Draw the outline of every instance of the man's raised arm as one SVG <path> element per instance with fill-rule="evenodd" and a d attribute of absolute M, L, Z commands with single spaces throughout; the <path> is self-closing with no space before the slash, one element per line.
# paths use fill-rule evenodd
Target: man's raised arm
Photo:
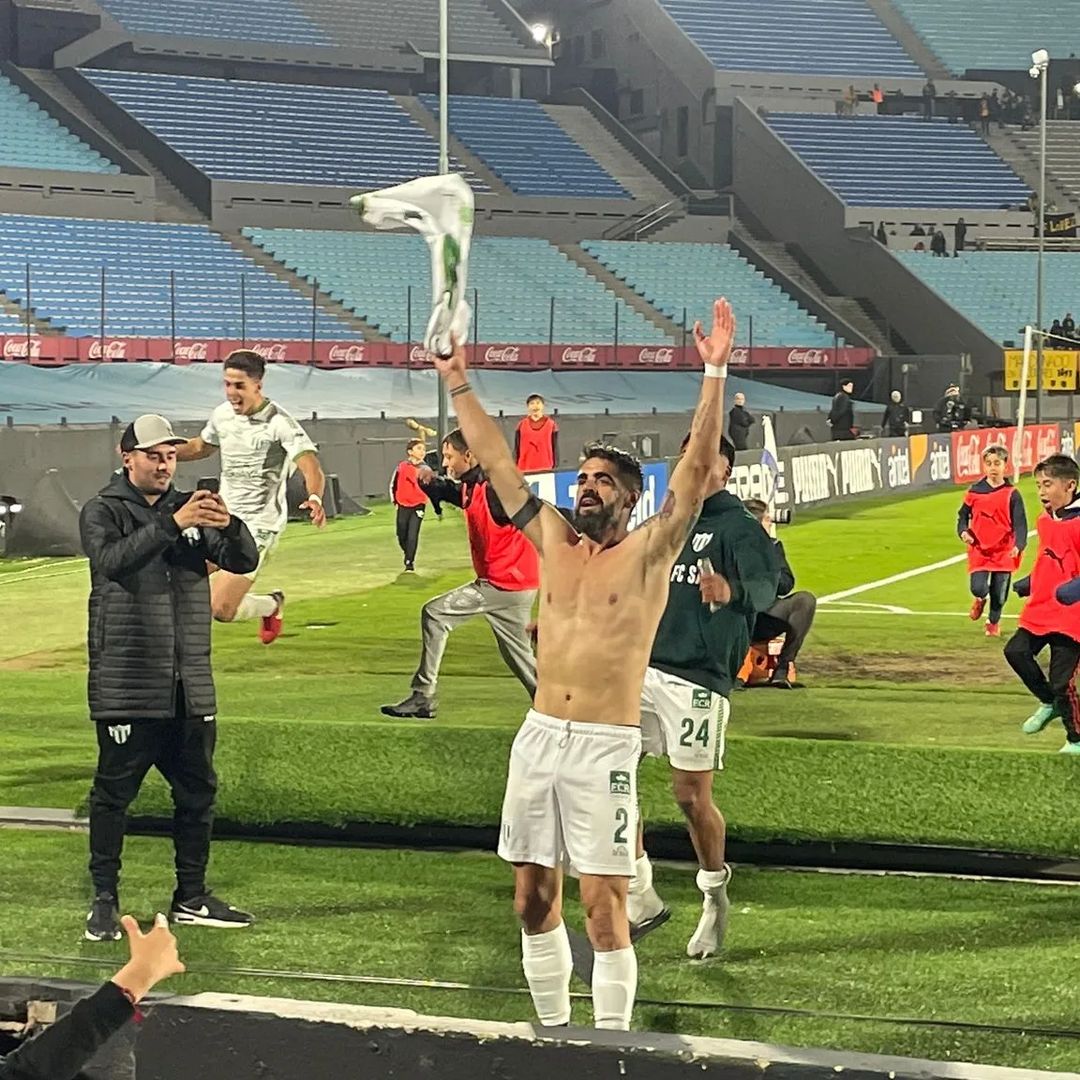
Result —
<path fill-rule="evenodd" d="M 502 433 L 495 421 L 487 414 L 469 383 L 464 345 L 455 341 L 453 354 L 448 358 L 434 357 L 434 363 L 446 386 L 465 439 L 512 523 L 522 530 L 538 550 L 542 550 L 542 542 L 546 538 L 549 543 L 554 536 L 567 539 L 575 535 L 562 516 L 539 500 L 518 468 Z"/>
<path fill-rule="evenodd" d="M 714 303 L 711 332 L 706 336 L 700 321 L 694 324 L 694 335 L 697 349 L 704 366 L 704 376 L 699 400 L 692 421 L 689 439 L 682 456 L 671 475 L 666 496 L 659 512 L 651 521 L 648 532 L 650 547 L 658 559 L 674 558 L 680 551 L 700 511 L 709 474 L 717 462 L 723 428 L 723 405 L 728 363 L 736 327 L 734 315 L 726 299 L 722 298 Z"/>

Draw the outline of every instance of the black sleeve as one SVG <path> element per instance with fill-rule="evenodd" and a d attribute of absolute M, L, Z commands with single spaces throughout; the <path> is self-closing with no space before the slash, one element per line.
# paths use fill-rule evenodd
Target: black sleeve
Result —
<path fill-rule="evenodd" d="M 834 397 L 827 419 L 827 422 L 831 425 L 835 425 L 839 422 L 840 416 L 839 410 L 840 406 L 838 398 Z"/>
<path fill-rule="evenodd" d="M 397 490 L 399 474 L 401 468 L 400 463 L 395 467 L 392 477 L 390 487 L 390 497 L 392 502 L 396 507 L 397 503 Z"/>
<path fill-rule="evenodd" d="M 779 576 L 777 596 L 787 596 L 795 589 L 795 577 L 792 569 L 786 557 L 786 553 L 781 541 L 776 541 L 774 546 L 779 566 Z"/>
<path fill-rule="evenodd" d="M 85 504 L 80 514 L 80 534 L 82 546 L 93 570 L 112 580 L 118 580 L 130 575 L 159 555 L 178 540 L 181 533 L 170 514 L 157 514 L 152 521 L 135 529 L 132 533 L 124 536 L 105 500 L 94 498 Z"/>
<path fill-rule="evenodd" d="M 502 526 L 511 525 L 510 517 L 506 514 L 500 501 L 491 484 L 489 483 L 485 485 L 485 491 L 489 510 L 496 525 Z"/>
<path fill-rule="evenodd" d="M 551 440 L 553 467 L 557 469 L 559 465 L 559 447 L 558 449 L 559 432 L 557 428 L 553 431 Z"/>
<path fill-rule="evenodd" d="M 259 553 L 254 539 L 250 531 L 241 519 L 233 515 L 228 526 L 221 530 L 203 526 L 200 531 L 207 559 L 225 571 L 240 575 L 250 573 L 258 569 Z"/>
<path fill-rule="evenodd" d="M 521 438 L 520 427 L 515 429 L 514 440 L 514 460 L 515 466 L 520 459 L 520 444 Z"/>
<path fill-rule="evenodd" d="M 419 484 L 434 506 L 438 507 L 441 503 L 447 503 L 462 509 L 462 490 L 460 485 L 446 477 L 437 476 L 427 481 L 420 479 Z"/>
<path fill-rule="evenodd" d="M 21 1046 L 0 1063 L 0 1080 L 72 1080 L 95 1053 L 133 1017 L 133 1006 L 114 983 L 108 982 L 91 996 L 78 1001 L 71 1010 L 37 1036 Z"/>
<path fill-rule="evenodd" d="M 965 501 L 962 504 L 958 514 L 957 531 L 957 535 L 962 538 L 964 532 L 970 529 L 972 509 Z"/>
<path fill-rule="evenodd" d="M 1026 548 L 1028 529 L 1025 506 L 1020 492 L 1014 488 L 1010 500 L 1010 513 L 1014 536 L 1014 543 L 1021 552 Z"/>
<path fill-rule="evenodd" d="M 776 601 L 778 595 L 779 563 L 772 540 L 756 522 L 750 521 L 744 539 L 734 545 L 734 573 L 727 579 L 731 589 L 731 607 L 751 616 L 766 610 Z"/>

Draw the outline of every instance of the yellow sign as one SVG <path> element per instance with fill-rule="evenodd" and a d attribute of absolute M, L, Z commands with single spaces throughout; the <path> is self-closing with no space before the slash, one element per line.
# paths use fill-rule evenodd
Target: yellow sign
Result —
<path fill-rule="evenodd" d="M 1076 391 L 1078 380 L 1078 351 L 1046 350 L 1043 354 L 1043 388 L 1047 390 Z M 1019 391 L 1023 360 L 1023 349 L 1005 350 L 1005 371 L 1004 388 L 1008 391 Z M 1036 354 L 1033 350 L 1028 373 L 1028 391 L 1036 390 Z"/>

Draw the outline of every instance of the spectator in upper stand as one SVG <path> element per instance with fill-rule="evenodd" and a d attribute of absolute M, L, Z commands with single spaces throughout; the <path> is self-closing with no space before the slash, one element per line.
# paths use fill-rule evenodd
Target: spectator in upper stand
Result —
<path fill-rule="evenodd" d="M 920 223 L 916 223 L 913 228 L 910 234 L 912 236 L 923 236 L 927 235 L 926 231 Z"/>
<path fill-rule="evenodd" d="M 961 216 L 957 221 L 954 227 L 954 257 L 958 257 L 959 254 L 965 250 L 965 244 L 967 228 L 964 220 Z"/>
<path fill-rule="evenodd" d="M 904 437 L 907 433 L 907 428 L 910 421 L 910 411 L 907 405 L 902 402 L 902 395 L 900 391 L 894 389 L 890 395 L 890 401 L 884 411 L 882 422 L 882 437 Z"/>
<path fill-rule="evenodd" d="M 940 257 L 947 257 L 947 243 L 943 232 L 939 229 L 934 232 L 931 244 L 932 255 Z"/>
<path fill-rule="evenodd" d="M 888 239 L 883 222 L 879 222 L 877 229 L 874 235 L 878 242 L 884 246 L 888 246 Z"/>
<path fill-rule="evenodd" d="M 1050 349 L 1059 349 L 1064 347 L 1063 336 L 1063 328 L 1061 323 L 1058 319 L 1054 319 L 1050 328 L 1047 344 Z"/>
<path fill-rule="evenodd" d="M 747 411 L 745 395 L 741 392 L 735 394 L 733 406 L 729 413 L 727 434 L 737 451 L 747 450 L 748 446 L 750 428 L 756 423 L 756 418 Z"/>
<path fill-rule="evenodd" d="M 979 109 L 980 127 L 983 138 L 988 138 L 990 131 L 990 118 L 991 114 L 989 97 L 984 93 L 981 98 L 979 104 Z"/>
<path fill-rule="evenodd" d="M 852 116 L 856 114 L 858 108 L 859 96 L 854 86 L 850 84 L 844 96 L 848 114 Z"/>
<path fill-rule="evenodd" d="M 960 103 L 959 96 L 955 90 L 950 90 L 945 94 L 946 102 L 945 113 L 950 124 L 957 124 L 962 116 L 962 107 Z"/>
<path fill-rule="evenodd" d="M 1067 338 L 1076 340 L 1076 325 L 1070 312 L 1067 312 L 1061 324 L 1063 335 Z"/>
<path fill-rule="evenodd" d="M 996 123 L 999 130 L 1004 129 L 1002 110 L 1002 102 L 998 95 L 996 87 L 990 95 L 988 99 L 990 119 Z"/>
<path fill-rule="evenodd" d="M 923 98 L 923 115 L 925 120 L 932 120 L 934 116 L 934 107 L 936 95 L 936 87 L 932 79 L 928 79 L 923 88 L 922 94 Z"/>
<path fill-rule="evenodd" d="M 847 441 L 855 438 L 854 427 L 854 411 L 852 399 L 853 387 L 853 380 L 845 379 L 834 399 L 827 419 L 831 430 L 831 438 L 835 441 Z"/>
<path fill-rule="evenodd" d="M 875 107 L 876 113 L 880 115 L 883 110 L 884 94 L 877 83 L 875 83 L 871 92 L 870 97 L 871 101 Z"/>

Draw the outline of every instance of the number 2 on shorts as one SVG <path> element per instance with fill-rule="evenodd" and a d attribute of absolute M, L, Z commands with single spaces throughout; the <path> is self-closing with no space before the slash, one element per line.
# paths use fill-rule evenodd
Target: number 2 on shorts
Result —
<path fill-rule="evenodd" d="M 709 740 L 709 723 L 710 717 L 706 716 L 694 734 L 695 719 L 687 717 L 683 719 L 681 723 L 682 730 L 679 745 L 689 749 L 693 740 L 707 748 Z"/>
<path fill-rule="evenodd" d="M 626 832 L 628 827 L 629 819 L 628 809 L 619 806 L 615 811 L 616 826 L 613 836 L 613 843 L 618 844 L 627 844 Z"/>

